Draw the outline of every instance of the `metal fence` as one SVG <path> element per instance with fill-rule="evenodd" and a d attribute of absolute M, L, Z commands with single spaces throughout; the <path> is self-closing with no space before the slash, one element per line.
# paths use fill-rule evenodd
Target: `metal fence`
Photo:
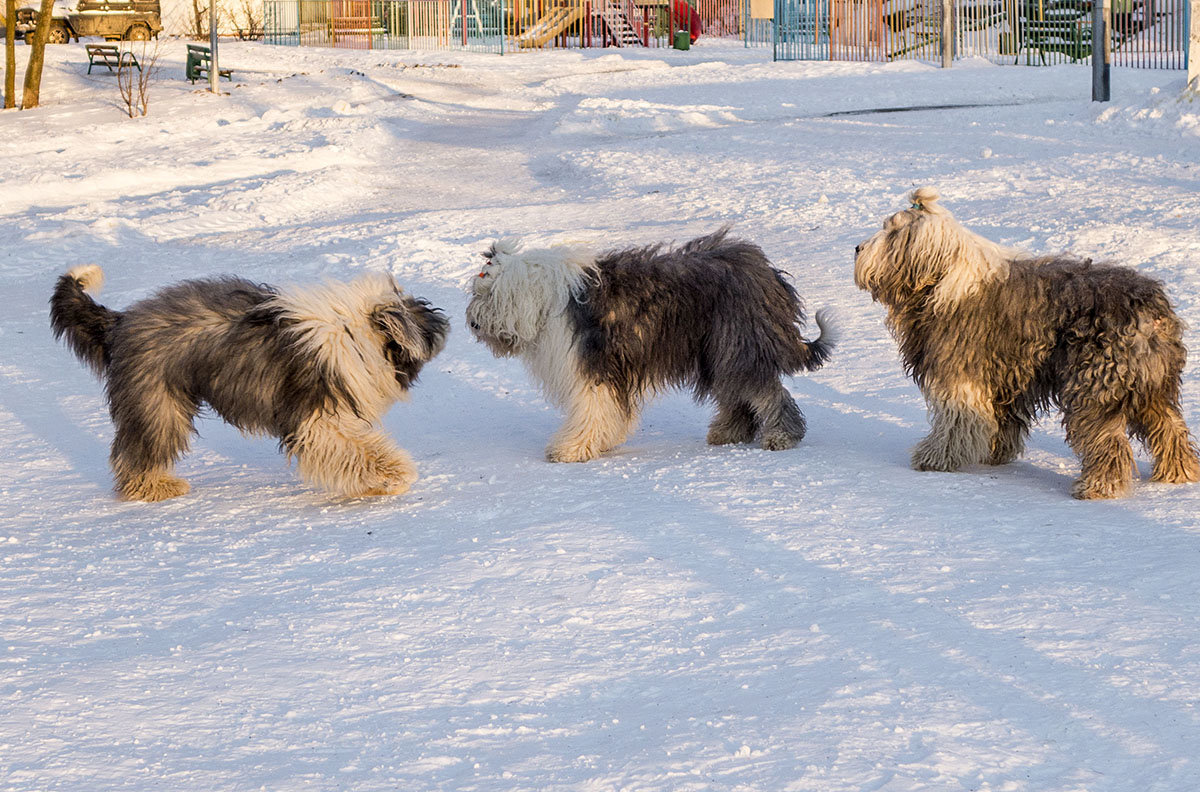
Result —
<path fill-rule="evenodd" d="M 661 47 L 681 44 L 677 37 L 682 30 L 689 44 L 699 35 L 740 38 L 749 46 L 770 46 L 773 36 L 770 19 L 753 19 L 748 14 L 750 0 L 263 0 L 264 40 L 272 44 L 378 49 L 460 49 L 498 53 L 554 48 L 607 47 Z"/>
<path fill-rule="evenodd" d="M 942 58 L 942 4 L 940 0 L 775 0 L 774 56 L 778 60 L 820 59 L 885 61 L 908 58 L 934 61 Z M 1068 62 L 1090 62 L 1092 47 L 1092 0 L 953 0 L 953 49 L 955 57 L 980 56 L 997 63 L 1050 64 Z M 1187 43 L 1186 0 L 1112 0 L 1111 33 L 1111 61 L 1116 65 L 1171 69 L 1184 68 Z"/>
<path fill-rule="evenodd" d="M 505 0 L 264 0 L 264 41 L 274 44 L 335 47 L 357 49 L 440 49 L 455 48 L 489 52 L 503 52 L 505 43 L 502 28 L 505 11 Z"/>
<path fill-rule="evenodd" d="M 942 49 L 942 0 L 263 0 L 262 25 L 267 43 L 369 49 L 459 49 L 498 53 L 555 48 L 606 47 L 661 47 L 681 44 L 680 31 L 691 41 L 698 35 L 736 37 L 749 46 L 772 46 L 775 60 L 831 60 L 886 61 L 901 59 L 940 60 Z M 1092 42 L 1092 0 L 952 0 L 954 57 L 980 56 L 997 63 L 1047 64 L 1090 61 Z M 1185 67 L 1187 40 L 1187 0 L 1113 0 L 1110 24 L 1112 62 L 1117 65 L 1172 69 Z"/>

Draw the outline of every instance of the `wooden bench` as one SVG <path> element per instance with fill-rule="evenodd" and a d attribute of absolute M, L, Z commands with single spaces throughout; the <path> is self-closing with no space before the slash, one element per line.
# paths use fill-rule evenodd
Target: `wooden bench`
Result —
<path fill-rule="evenodd" d="M 186 77 L 194 84 L 196 80 L 209 75 L 211 68 L 211 49 L 207 46 L 187 44 Z M 232 81 L 232 69 L 218 68 L 218 76 Z"/>
<path fill-rule="evenodd" d="M 87 44 L 85 48 L 89 59 L 88 75 L 92 72 L 92 67 L 98 63 L 107 67 L 110 73 L 119 70 L 122 66 L 131 65 L 137 67 L 140 72 L 141 67 L 133 53 L 128 51 L 122 53 L 117 45 L 105 44 Z"/>
<path fill-rule="evenodd" d="M 330 26 L 331 36 L 334 42 L 347 39 L 364 37 L 369 40 L 366 48 L 370 48 L 371 38 L 387 34 L 387 29 L 379 25 L 374 16 L 342 16 L 331 18 Z"/>

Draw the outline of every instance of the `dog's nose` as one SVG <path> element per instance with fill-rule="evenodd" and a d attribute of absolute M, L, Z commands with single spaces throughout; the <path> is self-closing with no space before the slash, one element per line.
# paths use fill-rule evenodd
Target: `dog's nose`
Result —
<path fill-rule="evenodd" d="M 855 253 L 856 257 L 858 255 L 860 251 L 862 246 L 861 243 L 855 246 Z"/>
<path fill-rule="evenodd" d="M 477 323 L 473 322 L 470 323 L 470 328 L 474 330 L 478 330 L 480 327 Z"/>

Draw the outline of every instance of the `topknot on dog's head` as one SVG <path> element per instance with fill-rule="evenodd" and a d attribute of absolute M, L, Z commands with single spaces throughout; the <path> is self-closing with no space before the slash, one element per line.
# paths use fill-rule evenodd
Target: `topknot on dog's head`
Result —
<path fill-rule="evenodd" d="M 911 203 L 911 209 L 933 213 L 944 213 L 945 211 L 937 202 L 941 196 L 937 189 L 932 187 L 923 187 L 912 191 L 909 195 L 909 199 Z"/>
<path fill-rule="evenodd" d="M 67 276 L 75 280 L 83 290 L 95 293 L 100 290 L 104 282 L 104 276 L 101 267 L 93 263 L 89 263 L 75 266 L 67 272 Z"/>
<path fill-rule="evenodd" d="M 523 244 L 520 238 L 516 237 L 502 237 L 491 244 L 488 249 L 482 254 L 484 258 L 491 262 L 499 258 L 511 256 L 516 254 L 521 251 Z"/>

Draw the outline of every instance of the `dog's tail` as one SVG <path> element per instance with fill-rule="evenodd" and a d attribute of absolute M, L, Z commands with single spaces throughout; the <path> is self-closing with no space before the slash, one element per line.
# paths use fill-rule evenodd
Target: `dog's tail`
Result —
<path fill-rule="evenodd" d="M 815 320 L 820 330 L 819 336 L 811 341 L 802 341 L 799 350 L 799 358 L 796 370 L 802 369 L 813 371 L 820 368 L 829 358 L 839 338 L 839 334 L 832 319 L 830 309 L 820 309 L 815 316 Z"/>
<path fill-rule="evenodd" d="M 50 301 L 50 320 L 55 339 L 64 339 L 75 355 L 98 375 L 104 374 L 109 359 L 108 334 L 117 322 L 119 314 L 95 302 L 87 292 L 99 290 L 103 282 L 103 270 L 96 264 L 85 264 L 73 268 L 59 278 Z"/>

